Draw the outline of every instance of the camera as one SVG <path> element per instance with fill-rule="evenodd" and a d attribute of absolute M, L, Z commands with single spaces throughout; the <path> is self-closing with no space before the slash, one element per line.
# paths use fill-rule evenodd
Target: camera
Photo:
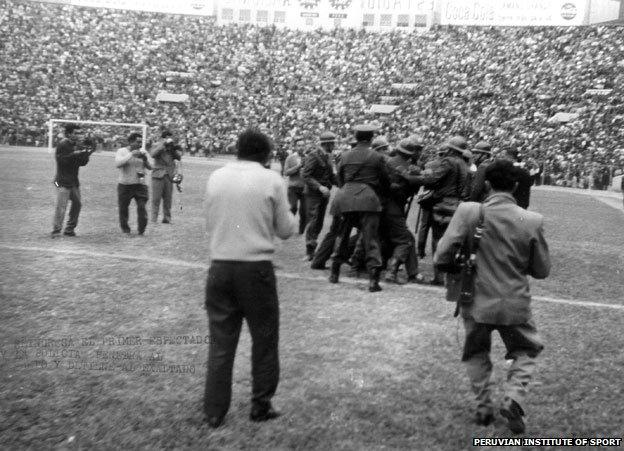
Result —
<path fill-rule="evenodd" d="M 172 181 L 176 186 L 176 188 L 181 194 L 182 190 L 181 184 L 183 180 L 183 175 L 179 173 L 177 173 L 173 176 Z"/>

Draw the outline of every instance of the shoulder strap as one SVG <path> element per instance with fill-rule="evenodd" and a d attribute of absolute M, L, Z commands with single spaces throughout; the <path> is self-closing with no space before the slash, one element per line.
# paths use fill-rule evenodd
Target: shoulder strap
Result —
<path fill-rule="evenodd" d="M 484 207 L 483 203 L 479 203 L 479 221 L 475 229 L 475 230 L 472 242 L 472 248 L 470 254 L 471 261 L 475 258 L 479 247 L 480 239 L 482 238 L 484 227 Z"/>

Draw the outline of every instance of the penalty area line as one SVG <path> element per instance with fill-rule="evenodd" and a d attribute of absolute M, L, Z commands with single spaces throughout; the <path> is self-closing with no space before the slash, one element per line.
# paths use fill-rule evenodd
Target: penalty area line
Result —
<path fill-rule="evenodd" d="M 118 253 L 109 253 L 75 249 L 66 249 L 43 247 L 18 246 L 0 243 L 0 248 L 10 250 L 30 252 L 42 252 L 56 254 L 73 255 L 120 260 L 139 261 L 162 265 L 168 265 L 189 268 L 207 270 L 209 265 L 201 263 L 188 262 L 183 260 L 162 258 L 150 256 L 135 255 Z M 556 298 L 534 295 L 531 299 L 543 302 L 576 306 L 595 308 L 602 308 L 618 310 L 624 310 L 624 305 L 600 303 L 596 302 Z M 302 280 L 316 282 L 327 282 L 327 278 L 319 276 L 309 276 L 281 271 L 276 264 L 276 276 L 286 279 L 295 280 Z M 420 285 L 411 284 L 407 285 L 396 285 L 392 287 L 402 290 L 410 290 L 443 294 L 445 289 L 438 287 L 429 287 Z M 345 283 L 353 285 L 364 282 L 353 278 L 341 278 L 341 283 Z"/>

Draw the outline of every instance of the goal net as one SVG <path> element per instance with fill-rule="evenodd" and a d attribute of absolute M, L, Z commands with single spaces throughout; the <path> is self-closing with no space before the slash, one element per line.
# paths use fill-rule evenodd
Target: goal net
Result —
<path fill-rule="evenodd" d="M 73 123 L 80 125 L 82 129 L 86 132 L 87 137 L 96 145 L 98 149 L 109 150 L 113 150 L 126 144 L 126 137 L 132 128 L 139 129 L 142 134 L 142 147 L 145 151 L 147 141 L 148 125 L 143 123 L 123 123 L 100 121 L 81 120 L 59 119 L 51 119 L 48 123 L 48 151 L 51 153 L 56 145 L 63 136 L 63 131 L 61 127 L 54 126 Z"/>

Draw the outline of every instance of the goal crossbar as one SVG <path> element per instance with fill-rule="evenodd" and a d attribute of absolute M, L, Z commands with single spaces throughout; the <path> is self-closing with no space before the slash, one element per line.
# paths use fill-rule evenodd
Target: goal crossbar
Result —
<path fill-rule="evenodd" d="M 147 124 L 143 123 L 122 123 L 103 121 L 78 120 L 50 119 L 48 123 L 48 151 L 52 153 L 53 147 L 53 128 L 55 123 L 71 123 L 80 124 L 97 125 L 110 126 L 133 127 L 140 127 L 142 130 L 142 149 L 145 150 L 147 138 Z"/>

